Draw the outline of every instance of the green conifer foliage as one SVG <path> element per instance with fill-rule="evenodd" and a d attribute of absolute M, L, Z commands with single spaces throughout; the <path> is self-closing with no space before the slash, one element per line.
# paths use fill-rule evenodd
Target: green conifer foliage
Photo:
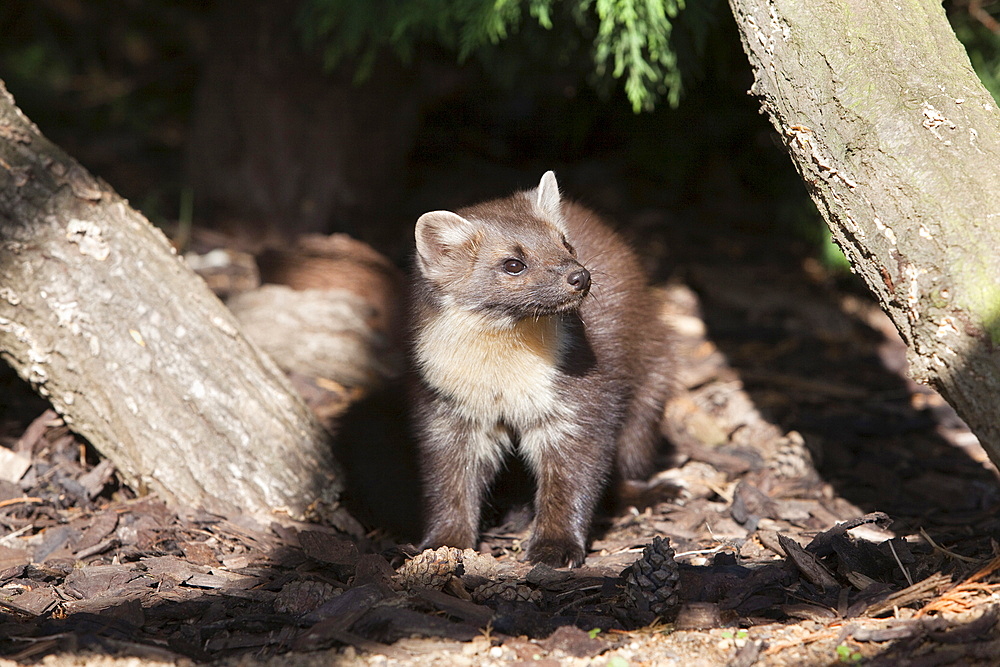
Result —
<path fill-rule="evenodd" d="M 682 89 L 681 73 L 671 35 L 681 12 L 685 10 L 685 0 L 566 0 L 571 12 L 562 12 L 558 0 L 385 0 L 370 2 L 346 2 L 342 0 L 305 0 L 300 18 L 305 40 L 312 45 L 321 46 L 326 65 L 331 68 L 349 57 L 358 57 L 358 75 L 363 78 L 370 70 L 379 51 L 387 46 L 405 61 L 411 58 L 416 44 L 422 41 L 435 42 L 455 51 L 460 62 L 490 45 L 495 45 L 517 30 L 528 16 L 545 29 L 552 29 L 557 18 L 571 17 L 576 29 L 594 34 L 593 55 L 596 74 L 624 81 L 625 93 L 635 111 L 650 110 L 664 97 L 672 106 L 678 103 Z M 687 4 L 699 5 L 701 21 L 719 0 L 687 0 Z M 702 40 L 688 41 L 698 48 Z"/>

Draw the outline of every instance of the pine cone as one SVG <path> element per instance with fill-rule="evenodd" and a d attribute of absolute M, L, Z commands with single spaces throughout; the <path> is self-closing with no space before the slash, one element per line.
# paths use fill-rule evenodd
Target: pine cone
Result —
<path fill-rule="evenodd" d="M 542 596 L 541 592 L 526 585 L 512 581 L 497 581 L 484 584 L 476 588 L 472 594 L 474 600 L 481 603 L 493 600 L 498 600 L 512 602 L 516 601 L 527 602 L 537 602 L 541 600 Z"/>
<path fill-rule="evenodd" d="M 622 572 L 622 576 L 625 582 L 624 606 L 630 617 L 643 622 L 651 622 L 655 617 L 668 618 L 675 614 L 680 602 L 678 593 L 679 571 L 668 538 L 654 537 L 653 542 L 644 549 L 642 557 Z"/>
<path fill-rule="evenodd" d="M 398 579 L 404 589 L 417 588 L 426 588 L 441 589 L 446 585 L 453 575 L 457 573 L 462 562 L 463 554 L 462 550 L 450 547 L 441 547 L 437 549 L 428 549 L 415 556 L 404 563 L 397 572 Z"/>
<path fill-rule="evenodd" d="M 314 610 L 330 599 L 343 592 L 342 588 L 336 588 L 328 583 L 316 581 L 291 581 L 284 586 L 275 598 L 273 605 L 276 613 L 303 614 Z"/>

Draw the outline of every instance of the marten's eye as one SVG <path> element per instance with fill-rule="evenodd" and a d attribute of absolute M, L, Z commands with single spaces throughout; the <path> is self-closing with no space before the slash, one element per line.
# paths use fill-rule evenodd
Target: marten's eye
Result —
<path fill-rule="evenodd" d="M 562 243 L 567 251 L 572 255 L 575 256 L 575 250 L 573 246 L 567 240 L 564 235 L 561 239 Z"/>
<path fill-rule="evenodd" d="M 511 258 L 504 261 L 502 267 L 505 272 L 511 275 L 517 275 L 523 272 L 527 267 L 525 263 L 517 259 Z"/>

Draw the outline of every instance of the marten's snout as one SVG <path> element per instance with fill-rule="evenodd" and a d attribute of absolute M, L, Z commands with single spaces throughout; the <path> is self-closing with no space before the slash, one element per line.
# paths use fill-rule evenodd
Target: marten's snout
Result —
<path fill-rule="evenodd" d="M 591 276 L 589 271 L 585 268 L 582 267 L 574 271 L 567 276 L 567 282 L 576 292 L 586 292 L 589 288 L 591 284 Z"/>

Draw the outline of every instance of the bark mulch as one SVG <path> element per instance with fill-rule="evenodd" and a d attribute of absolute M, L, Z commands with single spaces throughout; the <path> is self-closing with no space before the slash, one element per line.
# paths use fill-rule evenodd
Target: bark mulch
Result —
<path fill-rule="evenodd" d="M 478 551 L 445 549 L 421 553 L 380 529 L 360 535 L 304 524 L 260 525 L 240 516 L 222 516 L 173 507 L 120 485 L 113 466 L 79 441 L 56 416 L 8 379 L 0 442 L 0 664 L 122 656 L 153 662 L 363 662 L 367 664 L 768 664 L 992 664 L 1000 648 L 998 478 L 972 435 L 937 395 L 904 379 L 905 348 L 875 305 L 836 284 L 807 261 L 796 272 L 748 262 L 702 265 L 663 289 L 666 317 L 680 336 L 685 394 L 668 405 L 663 428 L 673 444 L 650 481 L 624 489 L 626 500 L 600 517 L 586 566 L 571 571 L 529 566 L 519 560 L 527 529 L 524 513 L 501 514 Z"/>

